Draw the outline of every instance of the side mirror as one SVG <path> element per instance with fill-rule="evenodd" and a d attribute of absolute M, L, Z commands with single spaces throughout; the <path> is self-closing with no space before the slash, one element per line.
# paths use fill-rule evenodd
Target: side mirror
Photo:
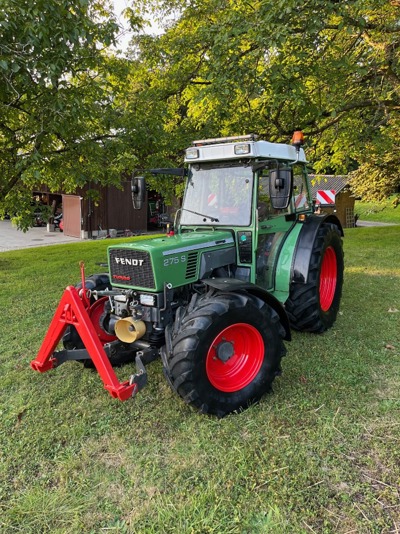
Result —
<path fill-rule="evenodd" d="M 143 176 L 140 176 L 132 178 L 131 185 L 132 198 L 133 208 L 140 210 L 142 207 L 145 200 L 146 192 L 146 188 L 145 179 Z"/>
<path fill-rule="evenodd" d="M 288 206 L 292 195 L 293 183 L 293 176 L 292 169 L 274 169 L 269 172 L 269 187 L 271 202 L 273 209 L 286 209 Z"/>

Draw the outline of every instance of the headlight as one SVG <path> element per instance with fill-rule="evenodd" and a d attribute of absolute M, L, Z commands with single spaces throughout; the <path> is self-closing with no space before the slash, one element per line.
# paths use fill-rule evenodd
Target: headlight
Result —
<path fill-rule="evenodd" d="M 239 143 L 241 144 L 236 144 L 234 147 L 234 152 L 236 155 L 240 155 L 249 154 L 250 152 L 250 144 L 246 143 Z"/>
<path fill-rule="evenodd" d="M 197 159 L 199 156 L 199 150 L 195 148 L 188 148 L 186 151 L 186 159 Z"/>
<path fill-rule="evenodd" d="M 146 294 L 141 294 L 140 297 L 140 304 L 147 306 L 154 306 L 155 304 L 155 297 L 154 295 Z"/>

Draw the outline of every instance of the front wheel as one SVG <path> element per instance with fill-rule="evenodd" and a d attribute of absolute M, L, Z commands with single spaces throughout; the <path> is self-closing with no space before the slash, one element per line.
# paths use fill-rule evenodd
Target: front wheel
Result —
<path fill-rule="evenodd" d="M 290 287 L 290 294 L 285 306 L 292 327 L 297 330 L 318 333 L 322 333 L 334 324 L 339 308 L 342 291 L 344 266 L 342 242 L 340 232 L 337 226 L 329 223 L 322 223 L 318 231 L 317 236 L 312 246 L 312 252 L 310 261 L 308 278 L 306 283 L 292 283 Z"/>
<path fill-rule="evenodd" d="M 167 358 L 167 374 L 172 387 L 185 401 L 199 409 L 203 413 L 215 414 L 220 417 L 237 410 L 244 409 L 261 398 L 261 396 L 271 390 L 272 382 L 280 372 L 280 363 L 285 351 L 282 339 L 285 334 L 276 311 L 259 299 L 244 292 L 242 293 L 219 293 L 201 296 L 194 305 L 190 305 L 178 314 L 172 333 L 172 346 Z"/>

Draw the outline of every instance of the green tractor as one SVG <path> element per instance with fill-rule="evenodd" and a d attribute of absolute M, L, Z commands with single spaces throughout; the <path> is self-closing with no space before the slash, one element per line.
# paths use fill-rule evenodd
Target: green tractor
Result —
<path fill-rule="evenodd" d="M 109 273 L 84 278 L 77 290 L 78 298 L 71 287 L 68 298 L 73 314 L 65 314 L 66 304 L 60 305 L 60 316 L 64 322 L 62 328 L 53 323 L 36 360 L 31 364 L 34 369 L 43 371 L 69 360 L 91 360 L 98 370 L 107 388 L 114 397 L 127 398 L 144 386 L 146 377 L 145 364 L 161 356 L 165 375 L 172 388 L 187 402 L 202 412 L 222 416 L 245 408 L 269 391 L 276 376 L 281 373 L 281 360 L 286 352 L 284 340 L 291 340 L 290 328 L 301 331 L 321 333 L 333 325 L 339 309 L 343 280 L 342 227 L 336 215 L 316 215 L 312 201 L 301 132 L 295 132 L 292 145 L 269 143 L 252 135 L 195 141 L 186 151 L 185 169 L 158 169 L 153 172 L 186 176 L 186 187 L 182 205 L 175 217 L 174 229 L 162 237 L 113 245 L 108 248 Z M 135 358 L 138 371 L 127 383 L 119 384 L 112 372 L 111 364 L 118 364 Z M 133 206 L 141 210 L 145 196 L 145 178 L 137 177 L 132 180 Z M 54 353 L 57 342 L 62 337 L 65 349 Z"/>

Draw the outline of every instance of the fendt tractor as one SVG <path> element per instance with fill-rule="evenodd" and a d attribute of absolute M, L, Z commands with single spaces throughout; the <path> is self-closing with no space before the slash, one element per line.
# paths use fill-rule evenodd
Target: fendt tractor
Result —
<path fill-rule="evenodd" d="M 343 280 L 342 226 L 336 215 L 316 214 L 311 195 L 301 132 L 295 132 L 291 145 L 267 142 L 252 135 L 195 141 L 186 151 L 184 169 L 153 169 L 152 173 L 186 176 L 186 186 L 182 205 L 175 215 L 174 226 L 164 236 L 115 244 L 108 247 L 108 272 L 85 277 L 82 263 L 80 284 L 66 288 L 32 368 L 44 372 L 69 360 L 80 360 L 96 368 L 111 395 L 122 400 L 132 397 L 147 383 L 146 365 L 160 356 L 167 381 L 182 398 L 201 412 L 221 416 L 246 408 L 270 390 L 275 377 L 281 373 L 281 360 L 286 351 L 284 341 L 291 339 L 291 328 L 301 331 L 321 333 L 333 325 L 339 309 Z M 145 176 L 137 176 L 132 179 L 133 208 L 140 210 L 144 204 L 146 191 Z M 119 382 L 112 367 L 129 361 L 136 361 L 136 372 L 125 382 Z"/>

